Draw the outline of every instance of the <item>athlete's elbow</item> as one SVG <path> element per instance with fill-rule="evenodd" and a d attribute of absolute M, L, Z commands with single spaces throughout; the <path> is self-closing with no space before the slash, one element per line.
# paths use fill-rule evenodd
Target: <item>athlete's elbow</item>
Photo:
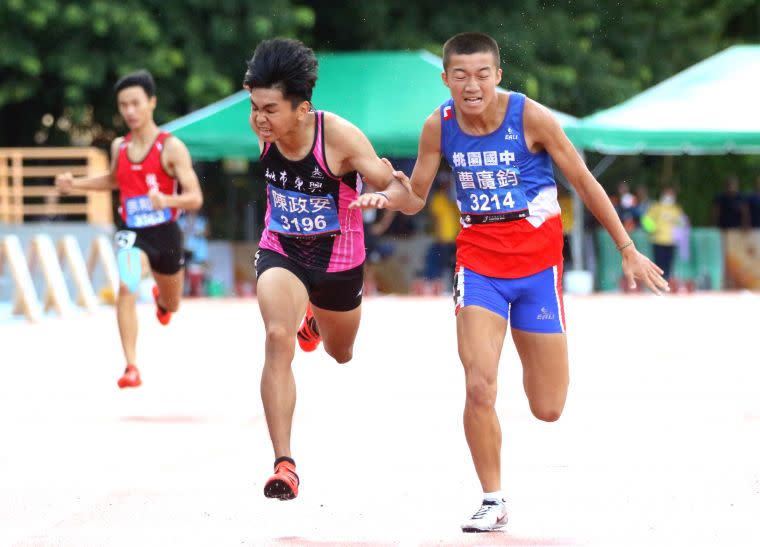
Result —
<path fill-rule="evenodd" d="M 197 210 L 201 208 L 204 202 L 202 195 L 200 193 L 196 196 L 194 196 L 194 198 L 190 204 L 188 208 L 188 209 L 193 210 Z"/>
<path fill-rule="evenodd" d="M 407 215 L 415 215 L 423 209 L 425 205 L 425 201 L 420 198 L 417 198 L 410 203 L 405 207 L 401 209 L 401 212 Z"/>

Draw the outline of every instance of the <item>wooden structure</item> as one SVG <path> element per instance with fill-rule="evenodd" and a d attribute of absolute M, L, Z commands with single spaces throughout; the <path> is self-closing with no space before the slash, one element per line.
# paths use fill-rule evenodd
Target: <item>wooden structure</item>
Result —
<path fill-rule="evenodd" d="M 94 147 L 74 147 L 42 148 L 0 148 L 0 223 L 20 224 L 31 218 L 55 217 L 64 219 L 68 216 L 84 216 L 90 224 L 109 224 L 113 222 L 111 192 L 74 192 L 68 197 L 60 197 L 53 184 L 56 175 L 68 171 L 77 176 L 89 176 L 105 172 L 110 168 L 108 156 L 104 151 Z"/>
<path fill-rule="evenodd" d="M 90 279 L 87 267 L 80 247 L 75 237 L 71 235 L 67 235 L 58 240 L 58 258 L 62 267 L 68 267 L 70 273 L 77 293 L 76 303 L 89 311 L 94 311 L 98 305 L 98 301 Z"/>
<path fill-rule="evenodd" d="M 45 280 L 46 287 L 44 299 L 45 312 L 52 308 L 61 316 L 69 316 L 73 311 L 73 305 L 55 247 L 52 238 L 46 234 L 35 235 L 30 244 L 27 259 L 27 263 L 29 267 L 29 271 L 33 273 L 38 266 Z"/>
<path fill-rule="evenodd" d="M 15 315 L 22 314 L 31 321 L 39 321 L 43 313 L 21 245 L 18 237 L 14 235 L 8 235 L 0 240 L 0 276 L 7 267 L 14 284 L 14 291 L 12 313 Z"/>
<path fill-rule="evenodd" d="M 112 243 L 108 237 L 101 235 L 96 238 L 92 243 L 89 254 L 87 268 L 90 280 L 94 277 L 94 273 L 99 264 L 102 266 L 108 288 L 111 294 L 111 299 L 115 299 L 119 291 L 119 278 L 118 267 Z"/>

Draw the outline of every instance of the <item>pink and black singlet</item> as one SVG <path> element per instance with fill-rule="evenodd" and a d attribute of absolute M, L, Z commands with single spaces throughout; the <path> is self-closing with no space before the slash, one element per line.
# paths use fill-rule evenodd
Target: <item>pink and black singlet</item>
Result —
<path fill-rule="evenodd" d="M 309 153 L 302 160 L 291 161 L 281 154 L 276 144 L 266 143 L 260 157 L 261 165 L 267 185 L 267 207 L 264 227 L 259 247 L 273 251 L 285 256 L 308 269 L 330 272 L 339 272 L 358 267 L 364 262 L 365 256 L 362 216 L 360 209 L 349 209 L 348 205 L 362 192 L 362 178 L 355 170 L 339 177 L 331 172 L 325 159 L 324 113 L 316 110 L 315 132 L 313 144 Z"/>

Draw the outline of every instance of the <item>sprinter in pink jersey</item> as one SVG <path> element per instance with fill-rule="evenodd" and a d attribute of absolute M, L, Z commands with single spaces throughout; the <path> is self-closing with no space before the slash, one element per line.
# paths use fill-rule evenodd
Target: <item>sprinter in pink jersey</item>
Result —
<path fill-rule="evenodd" d="M 273 39 L 260 43 L 249 63 L 243 84 L 251 93 L 250 125 L 259 138 L 263 179 L 267 186 L 267 209 L 264 229 L 255 259 L 258 302 L 266 330 L 265 359 L 261 383 L 261 394 L 275 457 L 274 472 L 264 486 L 264 496 L 285 500 L 297 497 L 299 482 L 291 452 L 290 435 L 296 397 L 295 381 L 291 367 L 296 339 L 303 350 L 312 352 L 322 340 L 325 351 L 339 363 L 347 363 L 352 357 L 353 346 L 360 320 L 365 252 L 361 211 L 348 206 L 360 196 L 363 180 L 377 190 L 364 198 L 376 205 L 388 198 L 382 191 L 391 186 L 398 186 L 396 193 L 401 200 L 405 194 L 411 200 L 411 192 L 395 179 L 389 166 L 380 160 L 365 135 L 353 125 L 336 115 L 314 110 L 310 102 L 317 77 L 317 61 L 312 50 L 295 40 Z"/>
<path fill-rule="evenodd" d="M 396 202 L 395 187 L 390 189 L 382 206 L 414 214 L 423 207 L 443 155 L 456 176 L 461 228 L 457 241 L 457 265 L 454 290 L 458 350 L 465 374 L 464 432 L 483 491 L 482 505 L 461 527 L 464 532 L 483 532 L 504 528 L 508 519 L 501 481 L 501 429 L 495 409 L 499 360 L 508 325 L 522 365 L 524 389 L 534 416 L 546 422 L 558 420 L 566 400 L 569 379 L 567 345 L 562 297 L 562 229 L 551 160 L 566 176 L 591 211 L 610 234 L 622 255 L 622 269 L 630 285 L 638 279 L 656 293 L 668 288 L 661 269 L 637 251 L 621 223 L 605 191 L 593 177 L 549 110 L 520 94 L 497 90 L 502 74 L 498 44 L 489 36 L 479 33 L 461 33 L 443 44 L 443 80 L 452 96 L 425 120 L 411 184 L 420 201 L 410 209 L 405 193 Z M 351 207 L 366 208 L 368 199 L 362 195 Z M 402 172 L 396 172 L 402 182 L 408 180 Z"/>
<path fill-rule="evenodd" d="M 202 192 L 188 150 L 179 139 L 161 130 L 152 119 L 156 104 L 155 85 L 151 74 L 144 70 L 122 77 L 115 86 L 118 109 L 130 131 L 125 137 L 114 139 L 111 148 L 111 171 L 94 176 L 73 178 L 70 172 L 56 176 L 56 185 L 64 195 L 72 190 L 103 191 L 120 190 L 120 229 L 116 232 L 117 256 L 120 279 L 119 293 L 116 302 L 117 319 L 127 368 L 116 384 L 121 388 L 139 387 L 142 382 L 136 363 L 136 349 L 138 325 L 136 307 L 136 287 L 143 275 L 143 264 L 148 265 L 156 284 L 153 291 L 158 321 L 165 326 L 169 323 L 172 313 L 178 309 L 184 283 L 184 254 L 181 231 L 175 221 L 182 210 L 198 209 L 202 204 Z M 182 190 L 181 196 L 177 191 L 179 186 Z"/>

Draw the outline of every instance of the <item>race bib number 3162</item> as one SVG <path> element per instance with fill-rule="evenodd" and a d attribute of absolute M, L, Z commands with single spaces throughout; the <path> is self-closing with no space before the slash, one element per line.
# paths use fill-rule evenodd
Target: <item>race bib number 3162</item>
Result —
<path fill-rule="evenodd" d="M 332 195 L 318 196 L 312 196 L 293 191 L 276 188 L 270 185 L 268 195 L 270 210 L 270 219 L 268 229 L 273 232 L 292 237 L 306 236 L 317 237 L 327 237 L 341 232 L 337 209 Z"/>
<path fill-rule="evenodd" d="M 154 226 L 167 222 L 171 219 L 171 212 L 169 208 L 158 210 L 153 209 L 150 199 L 147 195 L 141 195 L 127 198 L 125 203 L 126 211 L 126 222 L 128 227 L 133 228 L 138 228 Z"/>

